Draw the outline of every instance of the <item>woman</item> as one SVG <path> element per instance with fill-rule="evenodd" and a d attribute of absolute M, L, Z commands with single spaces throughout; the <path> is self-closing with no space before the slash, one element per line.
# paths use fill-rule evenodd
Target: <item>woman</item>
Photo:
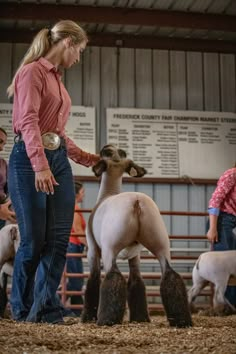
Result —
<path fill-rule="evenodd" d="M 87 153 L 75 145 L 65 134 L 65 127 L 71 106 L 69 95 L 61 81 L 60 67 L 68 69 L 80 60 L 80 56 L 87 44 L 87 37 L 85 31 L 73 21 L 64 20 L 56 23 L 52 29 L 43 29 L 37 34 L 17 71 L 12 83 L 8 89 L 9 96 L 14 94 L 13 117 L 13 129 L 17 135 L 9 162 L 9 188 L 12 201 L 17 216 L 21 237 L 21 243 L 15 259 L 11 298 L 11 307 L 13 318 L 18 321 L 57 323 L 63 323 L 63 312 L 56 294 L 65 263 L 67 246 L 73 220 L 75 195 L 71 168 L 67 156 L 76 162 L 88 167 L 93 165 L 99 160 L 99 156 Z"/>
<path fill-rule="evenodd" d="M 84 190 L 83 184 L 79 182 L 75 182 L 75 210 L 73 223 L 71 232 L 81 235 L 79 237 L 75 236 L 70 236 L 68 248 L 67 253 L 83 253 L 84 248 L 87 244 L 85 234 L 86 222 L 80 210 L 79 204 L 83 201 L 85 191 Z M 67 273 L 83 273 L 83 263 L 82 258 L 74 257 L 67 257 Z M 72 277 L 68 279 L 67 290 L 72 291 L 81 291 L 84 283 L 84 278 L 74 278 Z M 70 298 L 72 305 L 79 305 L 83 304 L 83 299 L 81 295 L 72 295 Z M 73 313 L 79 316 L 81 313 L 81 309 L 73 309 Z"/>
<path fill-rule="evenodd" d="M 209 229 L 207 233 L 207 237 L 209 241 L 213 243 L 213 250 L 218 251 L 232 250 L 236 250 L 236 237 L 233 230 L 236 226 L 236 166 L 226 171 L 225 171 L 223 175 L 219 178 L 216 189 L 215 189 L 209 202 Z M 225 295 L 232 305 L 236 306 L 236 287 L 228 286 Z"/>
<path fill-rule="evenodd" d="M 8 192 L 7 181 L 7 165 L 6 161 L 2 158 L 0 158 L 0 229 L 5 226 L 6 221 L 8 221 L 11 223 L 16 223 L 15 214 L 11 209 L 10 211 L 11 202 L 7 196 Z M 3 149 L 7 141 L 7 135 L 6 131 L 2 128 L 0 126 L 0 151 L 3 151 Z"/>

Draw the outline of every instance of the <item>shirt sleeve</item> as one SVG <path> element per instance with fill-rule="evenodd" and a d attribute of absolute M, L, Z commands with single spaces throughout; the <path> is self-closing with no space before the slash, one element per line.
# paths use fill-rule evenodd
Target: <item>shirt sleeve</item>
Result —
<path fill-rule="evenodd" d="M 15 81 L 15 96 L 17 99 L 18 108 L 20 117 L 18 120 L 18 129 L 21 133 L 23 139 L 25 143 L 27 154 L 31 162 L 32 167 L 34 171 L 40 171 L 48 169 L 49 167 L 42 143 L 41 135 L 38 123 L 39 121 L 39 112 L 41 101 L 41 95 L 43 84 L 43 78 L 39 68 L 33 65 L 27 65 L 22 68 Z"/>
<path fill-rule="evenodd" d="M 76 163 L 78 163 L 84 166 L 89 167 L 94 165 L 100 160 L 100 156 L 95 154 L 87 153 L 89 152 L 84 151 L 77 146 L 71 139 L 64 134 L 63 135 L 64 140 L 65 138 L 68 156 L 71 159 Z"/>
<path fill-rule="evenodd" d="M 219 216 L 220 210 L 219 208 L 208 208 L 208 211 L 209 215 L 214 215 Z"/>
<path fill-rule="evenodd" d="M 228 170 L 222 175 L 218 181 L 216 189 L 215 189 L 209 202 L 209 209 L 214 208 L 218 208 L 219 210 L 222 204 L 225 200 L 227 196 L 231 191 L 234 187 L 236 183 L 236 169 L 234 168 L 229 170 Z"/>

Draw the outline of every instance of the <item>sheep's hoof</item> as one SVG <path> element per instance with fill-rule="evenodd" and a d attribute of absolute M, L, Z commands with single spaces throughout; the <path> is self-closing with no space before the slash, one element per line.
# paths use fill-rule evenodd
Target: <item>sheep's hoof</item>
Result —
<path fill-rule="evenodd" d="M 209 316 L 207 317 L 215 316 L 215 312 L 213 308 L 212 307 L 205 309 L 201 309 L 198 311 L 198 315 L 201 316 Z"/>
<path fill-rule="evenodd" d="M 87 323 L 96 322 L 97 320 L 97 313 L 91 312 L 84 310 L 83 310 L 81 314 L 81 322 L 83 323 Z"/>
<path fill-rule="evenodd" d="M 100 319 L 95 323 L 99 326 L 112 326 L 118 324 L 122 324 L 123 321 L 122 320 L 116 321 L 118 320 L 104 319 Z"/>
<path fill-rule="evenodd" d="M 192 320 L 187 319 L 183 317 L 184 318 L 177 318 L 171 317 L 167 317 L 169 324 L 172 327 L 182 328 L 191 327 L 193 325 L 192 322 Z"/>
<path fill-rule="evenodd" d="M 236 309 L 234 307 L 227 304 L 222 304 L 224 305 L 219 305 L 214 308 L 214 315 L 217 316 L 229 316 L 235 314 L 236 314 Z"/>

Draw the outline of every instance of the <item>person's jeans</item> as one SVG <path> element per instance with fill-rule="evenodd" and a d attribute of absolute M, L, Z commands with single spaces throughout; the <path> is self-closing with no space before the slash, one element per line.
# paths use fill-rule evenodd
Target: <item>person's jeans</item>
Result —
<path fill-rule="evenodd" d="M 213 244 L 213 251 L 217 251 L 236 250 L 236 237 L 233 232 L 233 230 L 236 226 L 236 216 L 222 212 L 221 212 L 218 218 L 218 223 L 217 225 L 219 241 Z M 232 305 L 236 306 L 236 286 L 228 286 L 225 295 L 228 300 Z"/>
<path fill-rule="evenodd" d="M 83 263 L 82 258 L 74 257 L 67 257 L 67 272 L 70 273 L 79 273 L 83 274 Z M 82 278 L 68 278 L 67 289 L 67 290 L 72 291 L 81 291 L 84 283 L 84 279 Z M 67 251 L 69 253 L 83 253 L 84 249 L 84 245 L 82 244 L 78 245 L 71 243 L 69 243 Z M 71 304 L 74 305 L 83 304 L 83 297 L 80 295 L 73 295 L 69 298 L 71 299 Z M 77 315 L 81 315 L 81 309 L 73 309 L 72 311 Z"/>
<path fill-rule="evenodd" d="M 14 145 L 9 162 L 9 187 L 10 195 L 16 214 L 21 237 L 20 245 L 15 258 L 11 297 L 10 301 L 13 318 L 20 321 L 43 322 L 60 322 L 62 318 L 61 305 L 56 294 L 57 289 L 60 282 L 66 259 L 66 252 L 74 214 L 74 202 L 75 198 L 72 172 L 67 156 L 66 149 L 62 147 L 53 151 L 45 150 L 51 171 L 59 185 L 54 187 L 54 195 L 35 191 L 35 173 L 32 169 L 30 161 L 26 153 L 25 145 L 22 140 Z"/>
<path fill-rule="evenodd" d="M 1 229 L 5 226 L 6 222 L 5 220 L 0 219 L 0 229 Z"/>

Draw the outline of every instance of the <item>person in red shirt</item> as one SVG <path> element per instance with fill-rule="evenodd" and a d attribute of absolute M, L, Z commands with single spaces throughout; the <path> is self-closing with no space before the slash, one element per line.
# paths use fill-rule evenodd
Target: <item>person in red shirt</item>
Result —
<path fill-rule="evenodd" d="M 75 233 L 80 235 L 79 237 L 71 235 L 69 241 L 67 252 L 70 253 L 83 253 L 85 245 L 87 245 L 85 233 L 86 226 L 86 222 L 80 210 L 80 206 L 79 205 L 83 200 L 85 192 L 84 189 L 83 184 L 77 181 L 75 183 L 75 210 L 73 223 L 71 233 Z M 82 258 L 74 257 L 67 257 L 67 273 L 78 273 L 83 274 L 83 263 Z M 81 291 L 84 283 L 84 278 L 76 278 L 68 277 L 67 290 L 72 291 Z M 71 305 L 83 305 L 83 299 L 82 295 L 72 295 L 70 297 Z M 72 309 L 73 313 L 80 317 L 81 309 Z"/>
<path fill-rule="evenodd" d="M 88 41 L 86 33 L 77 23 L 69 20 L 63 20 L 56 23 L 51 29 L 45 28 L 39 31 L 24 57 L 7 91 L 9 96 L 14 94 L 13 109 L 13 129 L 16 135 L 15 142 L 9 160 L 9 189 L 12 202 L 17 217 L 21 238 L 21 242 L 15 258 L 14 269 L 10 302 L 13 319 L 18 321 L 54 323 L 64 323 L 62 307 L 56 293 L 66 261 L 66 253 L 73 220 L 75 195 L 72 171 L 68 157 L 75 162 L 88 167 L 94 165 L 99 159 L 99 155 L 91 154 L 80 149 L 65 133 L 65 129 L 71 107 L 71 100 L 67 91 L 61 80 L 61 68 L 68 69 L 79 61 Z"/>
<path fill-rule="evenodd" d="M 224 172 L 217 182 L 217 186 L 209 202 L 208 213 L 209 211 L 209 228 L 207 235 L 208 240 L 212 243 L 214 251 L 236 250 L 236 236 L 234 231 L 236 230 L 236 166 Z M 228 300 L 232 305 L 236 306 L 236 287 L 228 286 L 225 295 Z"/>

